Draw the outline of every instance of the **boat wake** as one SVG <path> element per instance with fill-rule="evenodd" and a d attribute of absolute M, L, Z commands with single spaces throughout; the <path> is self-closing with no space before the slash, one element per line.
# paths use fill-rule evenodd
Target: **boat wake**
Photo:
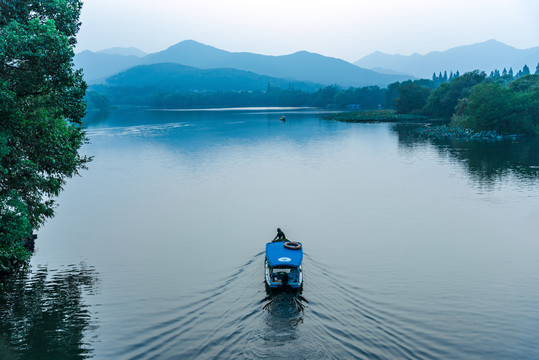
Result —
<path fill-rule="evenodd" d="M 399 321 L 407 321 L 394 316 L 383 305 L 376 302 L 357 285 L 346 283 L 326 264 L 320 263 L 305 254 L 304 269 L 306 280 L 302 291 L 287 290 L 266 292 L 264 277 L 264 251 L 253 257 L 216 285 L 197 294 L 190 295 L 190 301 L 177 301 L 181 304 L 172 311 L 156 311 L 152 316 L 155 321 L 152 325 L 143 329 L 131 348 L 122 354 L 113 354 L 119 358 L 139 359 L 160 358 L 264 359 L 287 358 L 307 359 L 348 358 L 427 358 L 443 353 L 429 347 L 429 343 L 415 343 L 413 339 L 417 334 L 410 335 L 403 331 Z"/>

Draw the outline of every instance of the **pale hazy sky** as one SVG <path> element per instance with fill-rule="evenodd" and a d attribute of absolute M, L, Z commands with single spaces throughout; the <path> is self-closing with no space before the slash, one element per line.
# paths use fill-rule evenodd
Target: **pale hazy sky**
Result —
<path fill-rule="evenodd" d="M 85 0 L 81 17 L 82 26 L 78 36 L 77 52 L 88 49 L 94 51 L 115 47 L 136 47 L 146 52 L 160 51 L 181 41 L 190 39 L 229 51 L 241 51 L 272 55 L 282 55 L 304 50 L 353 62 L 376 50 L 391 54 L 399 53 L 405 55 L 446 50 L 452 47 L 495 39 L 520 49 L 539 46 L 539 0 L 359 0 L 276 0 L 270 1 L 244 0 Z"/>

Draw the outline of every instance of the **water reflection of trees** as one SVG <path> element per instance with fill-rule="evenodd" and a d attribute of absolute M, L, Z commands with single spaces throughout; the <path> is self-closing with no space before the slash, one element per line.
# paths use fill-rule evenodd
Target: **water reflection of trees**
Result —
<path fill-rule="evenodd" d="M 93 322 L 89 308 L 85 301 L 85 295 L 94 293 L 96 284 L 98 280 L 96 270 L 81 263 L 56 271 L 41 267 L 30 271 L 20 273 L 2 281 L 0 291 L 0 359 L 86 359 L 93 356 L 93 350 L 90 343 L 88 333 L 94 331 L 96 326 Z"/>
<path fill-rule="evenodd" d="M 418 125 L 395 125 L 394 129 L 398 135 L 399 146 L 410 150 L 429 144 L 433 145 L 441 155 L 454 159 L 464 166 L 471 178 L 483 187 L 491 187 L 508 176 L 513 176 L 519 181 L 532 184 L 539 180 L 539 137 L 527 137 L 492 141 L 480 140 L 471 141 L 452 139 L 423 139 L 414 134 L 414 129 Z"/>

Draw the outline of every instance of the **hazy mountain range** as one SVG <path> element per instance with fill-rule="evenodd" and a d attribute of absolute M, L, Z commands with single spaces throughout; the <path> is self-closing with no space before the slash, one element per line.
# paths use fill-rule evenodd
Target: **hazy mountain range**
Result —
<path fill-rule="evenodd" d="M 85 81 L 90 84 L 101 83 L 108 77 L 138 65 L 141 63 L 141 58 L 134 55 L 125 55 L 107 52 L 114 49 L 109 49 L 102 52 L 94 52 L 86 50 L 75 55 L 74 59 L 75 67 L 84 69 L 83 70 Z"/>
<path fill-rule="evenodd" d="M 522 50 L 510 46 L 495 40 L 489 40 L 481 43 L 456 47 L 445 51 L 434 51 L 424 55 L 414 54 L 408 56 L 398 55 L 392 55 L 376 52 L 370 54 L 355 62 L 356 65 L 376 71 L 390 73 L 404 73 L 419 78 L 431 78 L 433 73 L 456 71 L 463 73 L 477 69 L 485 71 L 488 75 L 492 70 L 497 69 L 501 72 L 505 67 L 508 71 L 511 66 L 515 73 L 522 69 L 527 64 L 533 74 L 539 62 L 539 46 Z"/>
<path fill-rule="evenodd" d="M 86 51 L 76 54 L 74 59 L 76 67 L 83 68 L 86 81 L 90 84 L 101 84 L 111 86 L 145 86 L 174 88 L 178 90 L 212 91 L 216 90 L 227 91 L 264 89 L 269 85 L 284 88 L 291 87 L 304 90 L 312 90 L 321 86 L 338 85 L 345 88 L 350 86 L 357 87 L 376 85 L 383 87 L 394 82 L 417 78 L 431 78 L 433 73 L 456 71 L 462 73 L 478 69 L 488 73 L 494 69 L 513 68 L 515 73 L 527 64 L 533 74 L 539 61 L 539 47 L 521 50 L 493 40 L 471 45 L 457 47 L 444 51 L 436 51 L 423 55 L 415 54 L 407 56 L 386 54 L 379 52 L 375 52 L 362 58 L 353 64 L 343 60 L 304 51 L 297 52 L 289 55 L 272 56 L 243 52 L 229 52 L 188 39 L 159 52 L 147 54 L 135 48 L 114 48 L 96 52 Z"/>
<path fill-rule="evenodd" d="M 286 81 L 293 86 L 297 83 L 310 83 L 318 85 L 331 85 L 335 84 L 345 87 L 353 86 L 358 87 L 372 85 L 385 86 L 391 82 L 407 80 L 410 76 L 395 74 L 384 74 L 365 69 L 340 59 L 323 56 L 318 54 L 301 51 L 293 54 L 280 56 L 272 56 L 243 52 L 230 52 L 189 40 L 172 46 L 165 50 L 143 56 L 137 56 L 137 52 L 120 49 L 97 52 L 84 51 L 76 55 L 74 60 L 76 67 L 84 68 L 85 80 L 91 84 L 101 83 L 106 84 L 109 77 L 136 66 L 166 63 L 174 63 L 205 70 L 210 69 L 233 69 L 245 71 Z"/>

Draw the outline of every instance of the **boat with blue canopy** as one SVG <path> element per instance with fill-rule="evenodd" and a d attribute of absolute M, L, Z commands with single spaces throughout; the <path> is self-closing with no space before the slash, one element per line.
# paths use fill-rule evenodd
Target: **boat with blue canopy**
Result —
<path fill-rule="evenodd" d="M 298 289 L 302 288 L 303 280 L 302 262 L 303 258 L 303 247 L 301 243 L 289 241 L 285 239 L 282 241 L 274 241 L 266 244 L 265 275 L 266 285 L 271 289 L 283 289 L 285 288 Z"/>

